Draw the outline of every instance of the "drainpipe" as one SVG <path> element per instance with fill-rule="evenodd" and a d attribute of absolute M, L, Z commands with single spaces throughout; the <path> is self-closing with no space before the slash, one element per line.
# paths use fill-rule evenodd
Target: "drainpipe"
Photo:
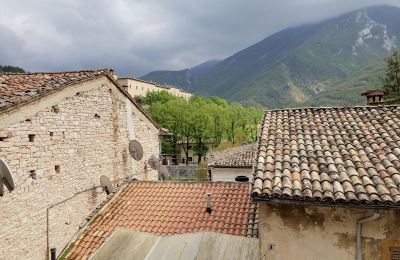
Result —
<path fill-rule="evenodd" d="M 380 217 L 380 215 L 379 211 L 375 211 L 373 215 L 367 217 L 361 218 L 357 221 L 356 240 L 356 260 L 362 260 L 362 250 L 361 246 L 362 228 L 362 224 L 376 220 Z"/>

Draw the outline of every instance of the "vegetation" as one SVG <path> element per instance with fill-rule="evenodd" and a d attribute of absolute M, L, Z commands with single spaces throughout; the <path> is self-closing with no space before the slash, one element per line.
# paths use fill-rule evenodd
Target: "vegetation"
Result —
<path fill-rule="evenodd" d="M 18 72 L 20 73 L 25 72 L 22 68 L 18 67 L 8 66 L 1 66 L 0 64 L 0 73 L 5 72 Z"/>
<path fill-rule="evenodd" d="M 226 140 L 233 144 L 239 144 L 243 142 L 252 142 L 256 141 L 258 134 L 258 125 L 262 116 L 262 109 L 257 107 L 245 107 L 237 103 L 229 103 L 225 100 L 218 97 L 205 98 L 201 96 L 195 96 L 188 100 L 178 97 L 172 95 L 166 91 L 159 92 L 150 92 L 145 97 L 140 100 L 141 104 L 146 110 L 162 127 L 166 128 L 172 133 L 171 137 L 164 140 L 162 144 L 164 153 L 171 154 L 180 154 L 179 147 L 182 147 L 187 160 L 190 148 L 199 156 L 199 163 L 203 156 L 207 153 L 211 146 L 216 147 Z"/>
<path fill-rule="evenodd" d="M 383 85 L 384 89 L 388 92 L 388 99 L 390 103 L 400 103 L 400 54 L 396 51 L 386 59 L 387 66 L 386 69 L 386 73 L 385 77 L 383 81 Z"/>
<path fill-rule="evenodd" d="M 389 6 L 373 6 L 364 9 L 367 15 L 360 20 L 358 11 L 354 11 L 335 18 L 309 25 L 304 25 L 280 31 L 249 47 L 238 52 L 214 65 L 210 69 L 193 79 L 193 74 L 186 71 L 162 71 L 144 76 L 145 79 L 171 83 L 201 94 L 209 96 L 215 95 L 220 97 L 250 105 L 257 104 L 270 108 L 294 107 L 314 105 L 323 106 L 352 105 L 365 103 L 360 94 L 364 89 L 380 87 L 379 77 L 369 77 L 365 67 L 385 58 L 400 37 L 400 8 Z M 389 39 L 385 38 L 386 30 L 391 32 Z M 360 37 L 366 30 L 370 34 Z M 371 67 L 369 69 L 374 73 L 378 71 Z M 362 83 L 358 79 L 367 79 Z"/>

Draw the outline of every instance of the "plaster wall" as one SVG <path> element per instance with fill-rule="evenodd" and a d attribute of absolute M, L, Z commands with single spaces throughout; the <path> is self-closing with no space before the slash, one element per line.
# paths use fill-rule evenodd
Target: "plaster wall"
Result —
<path fill-rule="evenodd" d="M 261 259 L 276 260 L 307 259 L 314 260 L 320 259 L 331 260 L 354 260 L 356 252 L 356 225 L 359 218 L 372 215 L 375 211 L 368 209 L 340 208 L 336 207 L 327 207 L 268 204 L 261 202 L 259 205 L 259 216 L 260 220 L 259 233 L 261 255 Z M 381 216 L 378 220 L 364 224 L 362 236 L 362 252 L 364 260 L 387 259 L 388 248 L 388 244 L 400 246 L 400 210 L 380 210 Z"/>
<path fill-rule="evenodd" d="M 147 93 L 152 92 L 158 92 L 164 90 L 170 93 L 175 96 L 182 97 L 189 100 L 192 95 L 191 93 L 182 90 L 175 87 L 170 87 L 172 86 L 165 87 L 158 84 L 141 80 L 132 78 L 121 78 L 117 80 L 121 85 L 126 87 L 128 92 L 132 97 L 139 96 L 141 97 L 146 96 Z"/>
<path fill-rule="evenodd" d="M 250 168 L 211 168 L 211 177 L 212 181 L 218 181 L 235 182 L 235 178 L 238 176 L 244 176 L 248 177 L 251 182 L 252 176 L 252 169 Z"/>
<path fill-rule="evenodd" d="M 158 154 L 159 150 L 158 130 L 115 86 L 109 79 L 103 77 L 98 79 L 72 86 L 45 97 L 8 114 L 0 116 L 0 158 L 4 159 L 13 174 L 16 189 L 10 193 L 6 190 L 4 196 L 0 198 L 0 259 L 45 259 L 47 252 L 47 237 L 49 241 L 49 246 L 56 248 L 59 254 L 78 231 L 87 216 L 106 199 L 105 193 L 98 188 L 100 175 L 106 175 L 117 185 L 121 183 L 121 179 L 127 176 L 145 180 L 157 180 L 157 173 L 145 164 L 152 154 Z M 128 150 L 129 130 L 143 144 L 144 158 L 138 162 L 131 158 Z M 54 206 L 49 211 L 48 230 L 46 212 L 50 206 Z M 131 130 L 128 129 L 129 116 L 132 123 Z"/>

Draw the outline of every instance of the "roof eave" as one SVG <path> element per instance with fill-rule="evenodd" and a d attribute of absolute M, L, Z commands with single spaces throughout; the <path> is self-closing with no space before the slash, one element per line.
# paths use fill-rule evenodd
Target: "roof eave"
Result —
<path fill-rule="evenodd" d="M 328 201 L 324 201 L 314 200 L 316 201 L 304 200 L 284 199 L 263 197 L 252 195 L 252 201 L 257 202 L 264 202 L 270 204 L 294 205 L 301 206 L 312 206 L 335 207 L 350 208 L 373 209 L 396 209 L 400 210 L 400 205 L 394 204 L 370 204 L 351 202 L 346 201 L 342 202 Z"/>

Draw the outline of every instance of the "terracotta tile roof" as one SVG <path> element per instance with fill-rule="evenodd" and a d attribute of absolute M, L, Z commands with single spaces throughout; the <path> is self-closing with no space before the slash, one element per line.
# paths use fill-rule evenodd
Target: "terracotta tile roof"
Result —
<path fill-rule="evenodd" d="M 0 114 L 26 103 L 30 101 L 68 86 L 80 83 L 84 81 L 94 79 L 100 76 L 106 76 L 116 85 L 118 89 L 126 95 L 130 100 L 152 123 L 156 128 L 161 129 L 161 128 L 140 106 L 118 83 L 113 77 L 111 69 L 100 69 L 98 70 L 88 70 L 59 72 L 46 72 L 24 73 L 0 73 Z"/>
<path fill-rule="evenodd" d="M 207 156 L 208 164 L 209 167 L 222 168 L 252 168 L 254 163 L 257 151 L 257 144 L 250 144 L 236 147 L 217 152 L 211 153 Z"/>
<path fill-rule="evenodd" d="M 400 207 L 400 106 L 386 106 L 384 107 L 324 108 L 293 109 L 266 111 L 262 126 L 257 158 L 257 164 L 254 174 L 252 196 L 257 200 L 268 200 L 272 202 L 293 202 L 322 203 L 367 207 Z"/>
<path fill-rule="evenodd" d="M 256 236 L 258 231 L 254 229 L 258 222 L 256 208 L 250 201 L 250 184 L 237 183 L 199 182 L 135 182 L 130 184 L 95 217 L 88 227 L 71 246 L 67 258 L 74 259 L 84 259 L 97 250 L 104 241 L 118 228 L 130 229 L 162 235 L 167 235 L 203 231 L 209 231 L 242 236 Z M 212 193 L 212 214 L 206 213 L 207 193 Z"/>
<path fill-rule="evenodd" d="M 0 112 L 8 108 L 15 106 L 39 96 L 43 95 L 68 85 L 74 84 L 84 80 L 92 79 L 109 72 L 109 70 L 84 70 L 83 71 L 57 72 L 22 73 L 0 73 Z"/>

